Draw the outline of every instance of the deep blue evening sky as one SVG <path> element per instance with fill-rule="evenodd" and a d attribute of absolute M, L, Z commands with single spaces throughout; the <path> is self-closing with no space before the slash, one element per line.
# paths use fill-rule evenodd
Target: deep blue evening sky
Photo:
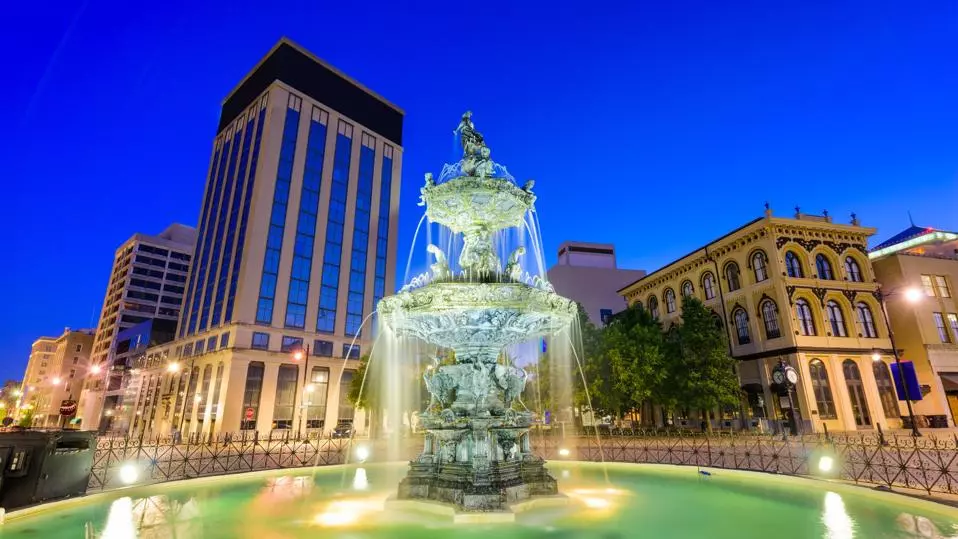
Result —
<path fill-rule="evenodd" d="M 0 135 L 0 173 L 4 187 L 0 203 L 9 248 L 0 275 L 6 290 L 0 323 L 0 377 L 20 376 L 34 337 L 96 324 L 114 249 L 134 232 L 157 233 L 174 220 L 195 226 L 221 100 L 281 36 L 285 34 L 406 110 L 400 252 L 401 272 L 421 209 L 415 206 L 423 172 L 437 172 L 453 153 L 452 131 L 463 111 L 470 108 L 494 155 L 520 179 L 535 178 L 544 238 L 549 257 L 564 239 L 615 242 L 621 266 L 652 269 L 761 214 L 766 199 L 779 215 L 826 209 L 843 222 L 852 210 L 883 239 L 907 226 L 909 209 L 918 224 L 958 230 L 958 3 L 953 1 L 765 2 L 441 2 L 429 7 L 420 3 L 209 1 L 123 2 L 55 0 L 51 2 L 8 2 L 0 16 L 5 77 L 0 89 L 6 126 Z"/>

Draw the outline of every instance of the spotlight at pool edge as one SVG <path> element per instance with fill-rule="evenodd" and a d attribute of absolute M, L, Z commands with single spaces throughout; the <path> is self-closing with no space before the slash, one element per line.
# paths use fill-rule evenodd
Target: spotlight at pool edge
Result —
<path fill-rule="evenodd" d="M 356 456 L 357 460 L 361 463 L 365 462 L 370 456 L 370 452 L 368 447 L 364 445 L 359 445 L 356 450 Z"/>
<path fill-rule="evenodd" d="M 833 468 L 834 464 L 834 459 L 830 456 L 821 456 L 818 462 L 818 468 L 820 472 L 826 473 L 830 472 Z"/>
<path fill-rule="evenodd" d="M 570 455 L 570 451 L 566 448 L 560 448 L 558 451 L 558 455 L 562 457 L 566 457 Z"/>
<path fill-rule="evenodd" d="M 135 464 L 127 463 L 121 466 L 118 473 L 119 478 L 121 482 L 127 485 L 134 484 L 138 479 L 139 473 Z"/>

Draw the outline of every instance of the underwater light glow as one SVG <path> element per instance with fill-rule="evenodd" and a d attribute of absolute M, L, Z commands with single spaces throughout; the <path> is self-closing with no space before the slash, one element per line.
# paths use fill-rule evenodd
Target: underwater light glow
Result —
<path fill-rule="evenodd" d="M 368 459 L 370 455 L 370 451 L 368 447 L 364 445 L 359 445 L 356 450 L 356 457 L 359 462 L 364 462 Z"/>
<path fill-rule="evenodd" d="M 819 471 L 826 473 L 832 471 L 834 464 L 834 460 L 831 456 L 823 456 L 819 459 L 818 466 Z"/>

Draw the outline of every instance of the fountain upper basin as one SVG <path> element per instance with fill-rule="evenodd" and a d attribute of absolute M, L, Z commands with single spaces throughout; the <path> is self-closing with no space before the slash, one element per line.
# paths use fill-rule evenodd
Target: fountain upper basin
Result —
<path fill-rule="evenodd" d="M 400 336 L 412 336 L 447 348 L 460 349 L 464 347 L 500 350 L 507 346 L 524 342 L 537 336 L 553 333 L 567 327 L 578 311 L 574 302 L 553 292 L 518 282 L 484 283 L 434 282 L 420 288 L 385 298 L 379 304 L 379 312 L 386 324 Z"/>
<path fill-rule="evenodd" d="M 532 206 L 536 198 L 532 192 L 520 188 L 508 180 L 493 178 L 459 177 L 444 183 L 431 185 L 423 189 L 423 199 L 427 207 L 426 214 L 431 221 L 440 223 L 457 233 L 467 232 L 480 228 L 493 231 L 522 225 L 524 215 Z"/>

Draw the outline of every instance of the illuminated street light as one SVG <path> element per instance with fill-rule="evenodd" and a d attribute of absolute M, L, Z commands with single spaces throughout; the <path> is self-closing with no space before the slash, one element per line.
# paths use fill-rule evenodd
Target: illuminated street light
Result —
<path fill-rule="evenodd" d="M 876 352 L 873 352 L 871 356 L 873 361 L 876 362 L 880 362 L 881 360 L 881 355 L 879 352 L 875 351 Z"/>
<path fill-rule="evenodd" d="M 198 403 L 202 401 L 202 396 L 198 394 L 199 395 L 196 395 L 194 400 Z"/>
<path fill-rule="evenodd" d="M 169 364 L 168 363 L 167 370 L 169 373 L 174 373 L 179 372 L 180 368 L 180 366 L 178 362 L 173 362 Z"/>
<path fill-rule="evenodd" d="M 62 382 L 61 378 L 57 377 L 52 378 L 52 382 L 54 385 L 58 385 Z"/>
<path fill-rule="evenodd" d="M 905 290 L 904 292 L 904 296 L 907 301 L 911 303 L 915 303 L 921 300 L 922 296 L 922 292 L 916 288 L 912 287 Z"/>
<path fill-rule="evenodd" d="M 95 364 L 90 368 L 90 372 L 93 374 L 99 374 L 102 372 L 102 368 L 99 364 Z"/>

